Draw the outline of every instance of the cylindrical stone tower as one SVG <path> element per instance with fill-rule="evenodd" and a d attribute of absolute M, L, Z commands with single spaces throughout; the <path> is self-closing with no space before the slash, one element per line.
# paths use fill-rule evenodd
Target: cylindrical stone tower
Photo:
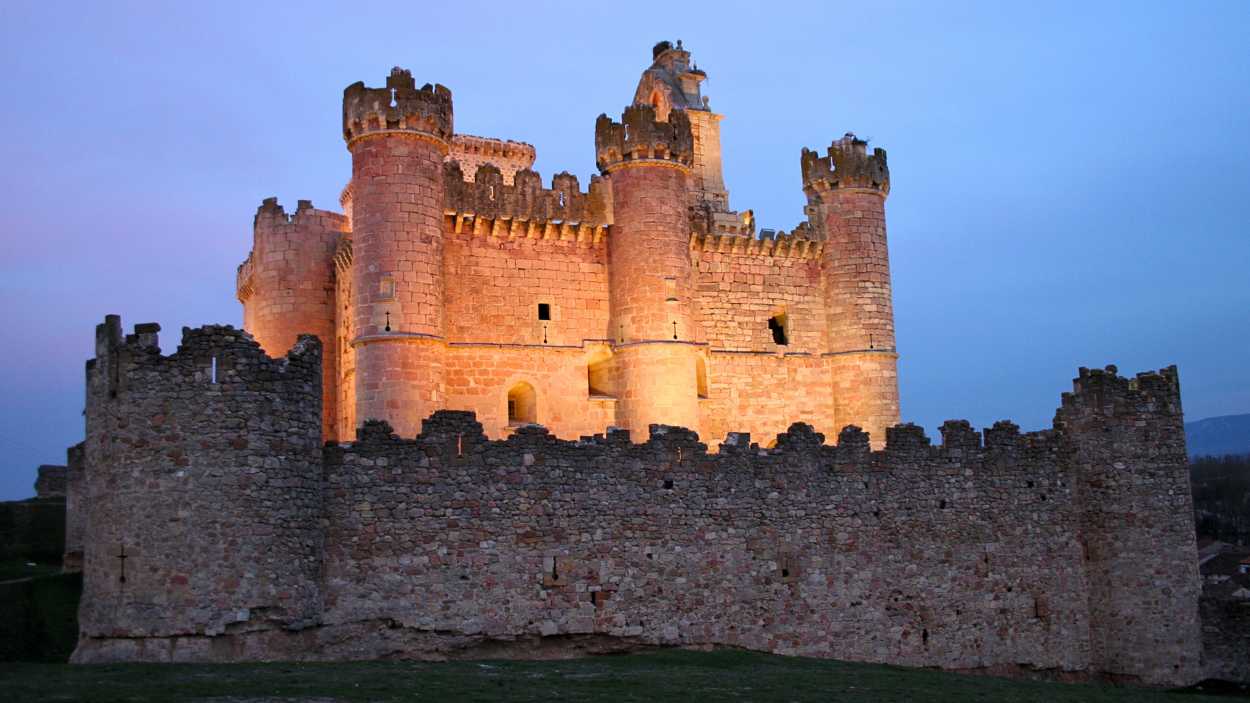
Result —
<path fill-rule="evenodd" d="M 865 142 L 849 134 L 831 145 L 825 157 L 804 148 L 801 158 L 803 181 L 813 225 L 825 239 L 823 261 L 828 353 L 835 408 L 834 427 L 857 425 L 868 432 L 874 448 L 884 447 L 886 428 L 899 422 L 897 365 L 884 205 L 890 186 L 885 150 L 877 148 L 868 156 Z"/>
<path fill-rule="evenodd" d="M 683 111 L 671 111 L 668 122 L 659 122 L 650 104 L 627 107 L 620 125 L 602 114 L 596 124 L 597 165 L 610 183 L 613 205 L 613 221 L 608 240 L 611 333 L 614 349 L 613 368 L 617 383 L 617 423 L 641 439 L 653 423 L 697 429 L 696 351 L 702 338 L 694 305 L 694 270 L 690 255 L 689 194 L 692 157 L 692 138 L 689 120 Z"/>
<path fill-rule="evenodd" d="M 453 133 L 452 93 L 444 87 L 427 85 L 417 91 L 410 72 L 397 68 L 392 70 L 385 88 L 368 88 L 359 82 L 345 88 L 343 104 L 344 137 L 352 157 L 353 262 L 352 270 L 356 363 L 356 419 L 361 423 L 369 419 L 387 420 L 401 436 L 416 436 L 422 420 L 444 404 L 443 162 Z"/>
<path fill-rule="evenodd" d="M 334 391 L 337 387 L 334 254 L 338 243 L 347 229 L 347 220 L 343 215 L 313 208 L 310 201 L 299 200 L 295 214 L 289 217 L 275 197 L 263 200 L 254 219 L 254 243 L 250 258 L 239 267 L 237 295 L 243 306 L 244 327 L 272 358 L 284 357 L 302 334 L 312 334 L 320 339 L 324 349 L 323 380 L 323 440 L 335 440 L 336 397 Z"/>

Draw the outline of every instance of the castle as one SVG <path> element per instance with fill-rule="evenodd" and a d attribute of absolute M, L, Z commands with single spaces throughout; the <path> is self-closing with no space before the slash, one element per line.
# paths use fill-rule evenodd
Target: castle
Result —
<path fill-rule="evenodd" d="M 574 439 L 616 426 L 644 435 L 651 424 L 682 426 L 712 437 L 735 429 L 773 436 L 799 420 L 831 435 L 848 424 L 864 428 L 878 447 L 899 417 L 895 345 L 884 208 L 890 184 L 885 152 L 847 134 L 822 155 L 804 149 L 801 161 L 808 219 L 790 233 L 756 232 L 751 212 L 732 212 L 722 174 L 719 121 L 699 87 L 705 76 L 682 47 L 661 42 L 619 124 L 602 115 L 594 127 L 599 171 L 583 193 L 575 176 L 557 173 L 547 190 L 531 167 L 536 151 L 528 144 L 455 134 L 451 92 L 440 86 L 418 88 L 409 72 L 395 68 L 381 89 L 354 84 L 343 92 L 343 135 L 352 156 L 352 177 L 342 196 L 343 214 L 318 210 L 302 200 L 291 216 L 273 199 L 265 200 L 255 218 L 253 250 L 238 271 L 238 296 L 244 307 L 244 327 L 273 357 L 287 353 L 300 333 L 316 334 L 325 345 L 324 437 L 349 441 L 363 419 L 386 419 L 403 437 L 417 434 L 421 420 L 440 408 L 474 411 L 490 437 L 502 437 L 523 423 L 541 423 L 559 437 Z"/>
<path fill-rule="evenodd" d="M 247 331 L 220 326 L 185 329 L 176 353 L 161 354 L 158 324 L 139 324 L 127 336 L 117 315 L 100 324 L 87 370 L 86 438 L 67 475 L 67 550 L 85 573 L 76 662 L 560 656 L 658 646 L 730 646 L 791 654 L 992 672 L 1027 671 L 1168 685 L 1200 679 L 1199 583 L 1178 376 L 1174 367 L 1125 379 L 1114 368 L 1080 371 L 1048 431 L 1025 433 L 1006 421 L 978 433 L 965 421 L 947 421 L 935 447 L 917 426 L 899 423 L 882 204 L 889 185 L 884 153 L 850 137 L 801 160 L 810 222 L 788 235 L 753 235 L 750 215 L 731 212 L 720 175 L 716 116 L 699 97 L 700 73 L 681 48 L 661 43 L 621 124 L 601 116 L 595 140 L 601 173 L 584 194 L 566 174 L 545 191 L 530 170 L 531 147 L 453 133 L 450 93 L 394 70 L 385 88 L 347 87 L 343 130 L 354 160 L 343 216 L 301 205 L 292 218 L 268 200 L 257 215 L 255 249 L 238 273 Z"/>

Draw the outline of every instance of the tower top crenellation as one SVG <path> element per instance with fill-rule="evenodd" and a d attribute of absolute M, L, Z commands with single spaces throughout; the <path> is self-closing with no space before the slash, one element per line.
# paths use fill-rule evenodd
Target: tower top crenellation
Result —
<path fill-rule="evenodd" d="M 596 123 L 595 136 L 597 164 L 601 171 L 605 173 L 615 166 L 626 162 L 646 160 L 653 161 L 669 161 L 688 167 L 693 163 L 693 138 L 689 119 L 684 112 L 676 111 L 670 113 L 668 121 L 657 120 L 656 111 L 652 106 L 635 104 L 625 108 L 621 122 L 617 123 L 605 114 L 601 114 Z"/>
<path fill-rule="evenodd" d="M 370 88 L 360 81 L 350 85 L 343 92 L 343 132 L 345 141 L 349 144 L 356 139 L 371 133 L 403 131 L 427 135 L 448 143 L 453 136 L 453 108 L 451 91 L 445 86 L 426 84 L 418 90 L 410 71 L 395 66 L 389 75 L 384 88 Z"/>
<path fill-rule="evenodd" d="M 817 192 L 841 188 L 859 188 L 877 190 L 884 195 L 889 193 L 890 184 L 886 153 L 882 148 L 874 148 L 871 156 L 867 151 L 867 142 L 849 132 L 832 143 L 823 157 L 815 151 L 804 148 L 801 154 L 801 165 L 804 190 L 811 195 Z"/>

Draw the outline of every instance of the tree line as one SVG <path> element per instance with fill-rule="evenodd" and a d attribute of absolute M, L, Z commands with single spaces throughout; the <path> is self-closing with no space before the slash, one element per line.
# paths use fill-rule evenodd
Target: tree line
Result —
<path fill-rule="evenodd" d="M 1196 530 L 1199 537 L 1211 537 L 1222 541 L 1239 544 L 1250 544 L 1250 455 L 1198 456 L 1191 460 L 1191 480 L 1194 502 Z"/>

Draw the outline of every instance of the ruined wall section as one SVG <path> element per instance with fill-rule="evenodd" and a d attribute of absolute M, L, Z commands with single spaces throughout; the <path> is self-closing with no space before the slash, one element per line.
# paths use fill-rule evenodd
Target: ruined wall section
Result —
<path fill-rule="evenodd" d="M 1114 366 L 1104 370 L 1081 369 L 1072 393 L 1065 394 L 1054 424 L 1070 437 L 1068 460 L 1077 472 L 1081 527 L 1090 586 L 1089 606 L 1095 668 L 1104 672 L 1138 678 L 1157 684 L 1193 679 L 1200 672 L 1201 628 L 1196 605 L 1201 591 L 1179 383 L 1175 366 L 1130 378 L 1119 377 Z"/>
<path fill-rule="evenodd" d="M 1200 600 L 1200 609 L 1203 639 L 1203 678 L 1218 679 L 1226 681 L 1245 682 L 1250 681 L 1250 600 L 1203 595 Z"/>
<path fill-rule="evenodd" d="M 64 553 L 62 559 L 62 569 L 66 572 L 80 572 L 82 567 L 86 519 L 89 508 L 86 495 L 85 444 L 81 442 L 67 449 L 66 496 L 66 524 Z"/>
<path fill-rule="evenodd" d="M 1007 424 L 987 433 L 986 447 L 966 423 L 948 423 L 945 446 L 932 448 L 917 427 L 893 429 L 886 452 L 870 453 L 865 435 L 849 429 L 832 448 L 805 426 L 795 425 L 772 450 L 762 451 L 745 436 L 733 435 L 712 456 L 691 432 L 657 427 L 646 444 L 631 444 L 623 431 L 581 443 L 559 442 L 538 427 L 521 428 L 505 442 L 488 442 L 470 414 L 442 412 L 429 419 L 417 441 L 397 441 L 386 426 L 372 425 L 355 445 L 327 450 L 326 626 L 356 632 L 349 645 L 328 638 L 324 656 L 368 657 L 398 650 L 420 656 L 459 656 L 476 652 L 539 651 L 544 643 L 599 637 L 622 649 L 644 645 L 724 645 L 791 654 L 951 668 L 1033 668 L 1080 672 L 1089 665 L 1089 638 L 1071 474 L 1057 464 L 1054 434 L 1021 436 Z"/>
<path fill-rule="evenodd" d="M 244 307 L 244 327 L 270 356 L 284 356 L 302 334 L 313 334 L 323 342 L 327 362 L 323 370 L 323 387 L 335 388 L 339 374 L 337 367 L 339 341 L 336 326 L 336 270 L 334 257 L 341 240 L 349 233 L 348 220 L 344 215 L 314 208 L 309 200 L 299 200 L 295 214 L 288 215 L 275 198 L 266 198 L 258 209 L 254 221 L 254 246 L 247 260 L 239 267 L 237 293 Z M 323 399 L 323 437 L 328 440 L 338 439 L 338 398 L 335 393 L 326 393 Z"/>
<path fill-rule="evenodd" d="M 232 653 L 222 634 L 297 629 L 316 623 L 321 609 L 319 581 L 321 553 L 321 345 L 314 336 L 301 337 L 284 358 L 270 359 L 250 336 L 227 325 L 184 330 L 181 347 L 171 356 L 160 355 L 156 325 L 139 325 L 123 340 L 120 319 L 111 315 L 97 330 L 97 354 L 87 365 L 87 436 L 85 447 L 87 510 L 84 543 L 84 591 L 79 614 L 80 642 L 73 661 L 265 657 L 264 652 Z"/>

